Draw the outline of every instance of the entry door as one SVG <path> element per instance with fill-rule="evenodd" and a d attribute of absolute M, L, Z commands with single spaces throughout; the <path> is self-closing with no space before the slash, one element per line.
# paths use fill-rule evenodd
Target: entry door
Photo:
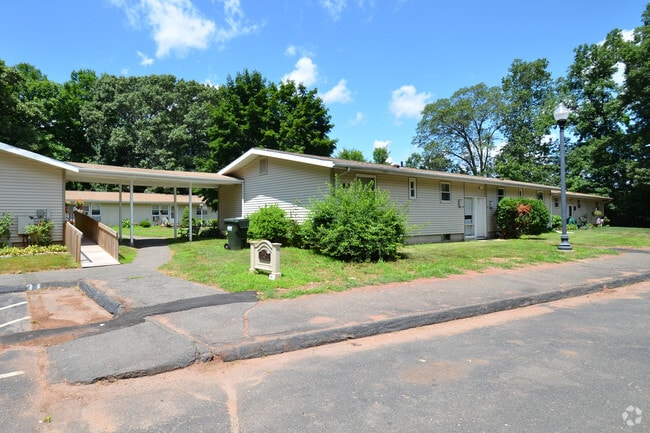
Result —
<path fill-rule="evenodd" d="M 486 201 L 485 197 L 465 197 L 464 202 L 465 213 L 464 211 L 465 237 L 468 238 L 472 238 L 483 239 L 487 237 L 487 220 Z"/>
<path fill-rule="evenodd" d="M 475 234 L 476 238 L 481 239 L 485 239 L 487 236 L 487 220 L 486 197 L 476 197 L 474 205 L 475 227 Z"/>
<path fill-rule="evenodd" d="M 465 197 L 464 202 L 464 225 L 465 227 L 464 234 L 466 238 L 471 237 L 472 239 L 475 235 L 475 229 L 474 202 L 474 197 Z"/>

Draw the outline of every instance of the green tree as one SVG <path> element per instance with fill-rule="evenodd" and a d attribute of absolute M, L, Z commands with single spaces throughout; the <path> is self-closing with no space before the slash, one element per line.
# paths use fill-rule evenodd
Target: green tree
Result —
<path fill-rule="evenodd" d="M 453 172 L 460 171 L 460 169 L 454 167 L 452 162 L 446 155 L 440 145 L 437 142 L 433 141 L 423 145 L 421 152 L 415 152 L 411 154 L 405 163 L 405 167 L 437 171 L 444 171 Z"/>
<path fill-rule="evenodd" d="M 502 131 L 506 142 L 496 158 L 495 171 L 502 178 L 526 182 L 558 184 L 559 167 L 555 142 L 545 138 L 550 132 L 550 127 L 555 125 L 552 113 L 556 101 L 555 86 L 547 69 L 549 62 L 545 59 L 539 59 L 529 63 L 517 58 L 510 67 L 508 75 L 502 80 L 502 88 L 504 97 Z"/>
<path fill-rule="evenodd" d="M 91 161 L 93 157 L 93 150 L 86 137 L 86 128 L 81 116 L 82 107 L 89 99 L 93 87 L 98 78 L 93 70 L 79 70 L 71 73 L 70 80 L 64 83 L 57 97 L 55 110 L 56 118 L 53 127 L 53 133 L 57 140 L 69 149 L 69 160 L 83 162 Z"/>
<path fill-rule="evenodd" d="M 367 162 L 365 159 L 362 151 L 355 149 L 341 149 L 335 156 L 335 158 L 340 159 L 355 161 L 362 162 Z"/>
<path fill-rule="evenodd" d="M 425 106 L 422 118 L 418 125 L 413 143 L 422 149 L 433 143 L 438 153 L 447 157 L 452 161 L 453 168 L 463 173 L 481 176 L 491 175 L 493 171 L 492 157 L 495 149 L 495 142 L 501 126 L 502 98 L 501 90 L 497 87 L 488 87 L 483 83 L 474 86 L 460 89 L 449 98 L 440 99 Z"/>
<path fill-rule="evenodd" d="M 251 72 L 244 70 L 233 78 L 229 76 L 225 85 L 219 88 L 219 99 L 212 114 L 212 124 L 208 131 L 210 140 L 209 149 L 209 156 L 202 161 L 202 170 L 207 171 L 216 171 L 228 164 L 251 148 L 258 147 L 324 156 L 330 156 L 334 149 L 336 141 L 329 138 L 327 134 L 331 131 L 330 115 L 315 90 L 307 90 L 304 86 L 289 82 L 278 85 L 270 83 L 257 71 Z"/>
<path fill-rule="evenodd" d="M 616 222 L 621 223 L 631 211 L 628 198 L 633 188 L 630 178 L 631 165 L 636 158 L 631 145 L 629 132 L 630 122 L 628 111 L 621 97 L 625 87 L 615 79 L 622 56 L 624 42 L 620 31 L 616 30 L 609 33 L 603 44 L 582 45 L 575 50 L 575 57 L 567 78 L 567 86 L 574 99 L 574 113 L 567 124 L 577 136 L 577 141 L 570 149 L 567 155 L 567 188 L 581 192 L 596 193 L 613 197 L 614 202 L 609 214 Z"/>
<path fill-rule="evenodd" d="M 373 162 L 376 164 L 389 164 L 388 159 L 389 161 L 389 152 L 387 148 L 388 147 L 380 146 L 382 147 L 378 147 L 374 148 L 373 153 Z"/>
<path fill-rule="evenodd" d="M 172 75 L 154 75 L 142 77 L 118 77 L 104 74 L 94 84 L 87 103 L 82 106 L 81 117 L 86 127 L 86 137 L 94 151 L 93 162 L 122 166 L 171 170 L 196 170 L 197 163 L 207 156 L 208 143 L 207 132 L 210 111 L 217 100 L 217 89 L 191 81 L 178 80 Z"/>
<path fill-rule="evenodd" d="M 622 96 L 623 101 L 631 117 L 629 132 L 629 144 L 630 158 L 628 169 L 630 189 L 625 195 L 625 206 L 619 205 L 625 213 L 625 222 L 630 225 L 637 225 L 650 227 L 650 216 L 644 206 L 650 202 L 650 145 L 650 86 L 650 3 L 642 14 L 642 25 L 635 30 L 633 41 L 627 41 L 623 47 L 623 61 L 625 65 L 625 79 L 626 89 Z"/>
<path fill-rule="evenodd" d="M 24 79 L 15 68 L 7 66 L 4 61 L 0 60 L 0 141 L 20 147 L 28 149 L 36 139 L 36 130 L 33 124 L 28 121 L 26 114 L 19 98 L 19 89 L 24 87 Z"/>

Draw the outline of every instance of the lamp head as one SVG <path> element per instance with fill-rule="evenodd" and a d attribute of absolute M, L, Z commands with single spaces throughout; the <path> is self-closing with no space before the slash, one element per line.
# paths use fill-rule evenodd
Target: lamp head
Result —
<path fill-rule="evenodd" d="M 553 113 L 554 118 L 559 125 L 563 126 L 566 121 L 567 120 L 570 113 L 570 112 L 566 106 L 561 102 L 556 108 Z"/>

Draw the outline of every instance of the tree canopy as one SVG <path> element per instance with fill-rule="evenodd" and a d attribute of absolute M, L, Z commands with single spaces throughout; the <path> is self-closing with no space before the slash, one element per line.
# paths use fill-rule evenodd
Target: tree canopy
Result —
<path fill-rule="evenodd" d="M 492 175 L 493 170 L 492 160 L 497 137 L 501 127 L 502 98 L 500 89 L 496 87 L 489 87 L 481 83 L 474 86 L 460 89 L 449 98 L 440 99 L 425 106 L 413 141 L 418 147 L 425 148 L 435 146 L 436 152 L 446 155 L 452 163 L 452 170 L 478 176 Z"/>

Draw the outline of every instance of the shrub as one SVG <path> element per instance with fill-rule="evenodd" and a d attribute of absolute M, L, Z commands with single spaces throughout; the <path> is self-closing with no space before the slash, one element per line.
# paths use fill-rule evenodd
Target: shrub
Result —
<path fill-rule="evenodd" d="M 285 211 L 277 205 L 271 205 L 259 209 L 250 215 L 247 236 L 250 239 L 259 240 L 263 239 L 284 244 L 288 244 L 288 242 L 291 238 L 292 223 L 285 215 Z"/>
<path fill-rule="evenodd" d="M 550 217 L 549 211 L 541 200 L 522 198 L 513 198 L 505 197 L 499 203 L 497 209 L 497 225 L 501 231 L 502 237 L 507 238 L 519 238 L 522 234 L 533 235 L 539 235 L 547 230 Z"/>
<path fill-rule="evenodd" d="M 562 219 L 560 215 L 553 215 L 552 218 L 552 229 L 555 230 L 559 230 L 561 227 L 562 223 Z"/>
<path fill-rule="evenodd" d="M 49 246 L 52 242 L 52 231 L 54 227 L 54 223 L 51 221 L 43 221 L 36 224 L 30 224 L 25 227 L 25 234 L 28 235 L 31 244 L 41 246 Z"/>
<path fill-rule="evenodd" d="M 147 219 L 143 219 L 145 220 L 140 221 L 138 225 L 145 228 L 151 227 L 151 222 Z"/>
<path fill-rule="evenodd" d="M 319 201 L 311 201 L 310 206 L 310 217 L 303 226 L 303 234 L 305 243 L 321 253 L 341 260 L 361 262 L 366 261 L 391 260 L 397 258 L 398 247 L 402 245 L 406 231 L 407 218 L 405 210 L 398 208 L 391 200 L 388 192 L 374 189 L 373 184 L 365 185 L 357 180 L 348 186 L 340 185 L 338 181 L 329 187 L 329 194 Z"/>
<path fill-rule="evenodd" d="M 121 223 L 123 229 L 124 228 L 130 228 L 131 226 L 131 224 L 130 219 L 126 218 L 124 218 Z"/>
<path fill-rule="evenodd" d="M 0 220 L 0 247 L 7 245 L 4 239 L 9 237 L 10 233 L 10 227 L 12 223 L 13 219 L 13 214 L 9 212 L 4 212 Z"/>
<path fill-rule="evenodd" d="M 185 207 L 182 215 L 180 227 L 189 228 L 190 211 L 189 207 Z M 199 227 L 199 222 L 196 218 L 192 218 L 192 224 L 193 228 Z"/>

